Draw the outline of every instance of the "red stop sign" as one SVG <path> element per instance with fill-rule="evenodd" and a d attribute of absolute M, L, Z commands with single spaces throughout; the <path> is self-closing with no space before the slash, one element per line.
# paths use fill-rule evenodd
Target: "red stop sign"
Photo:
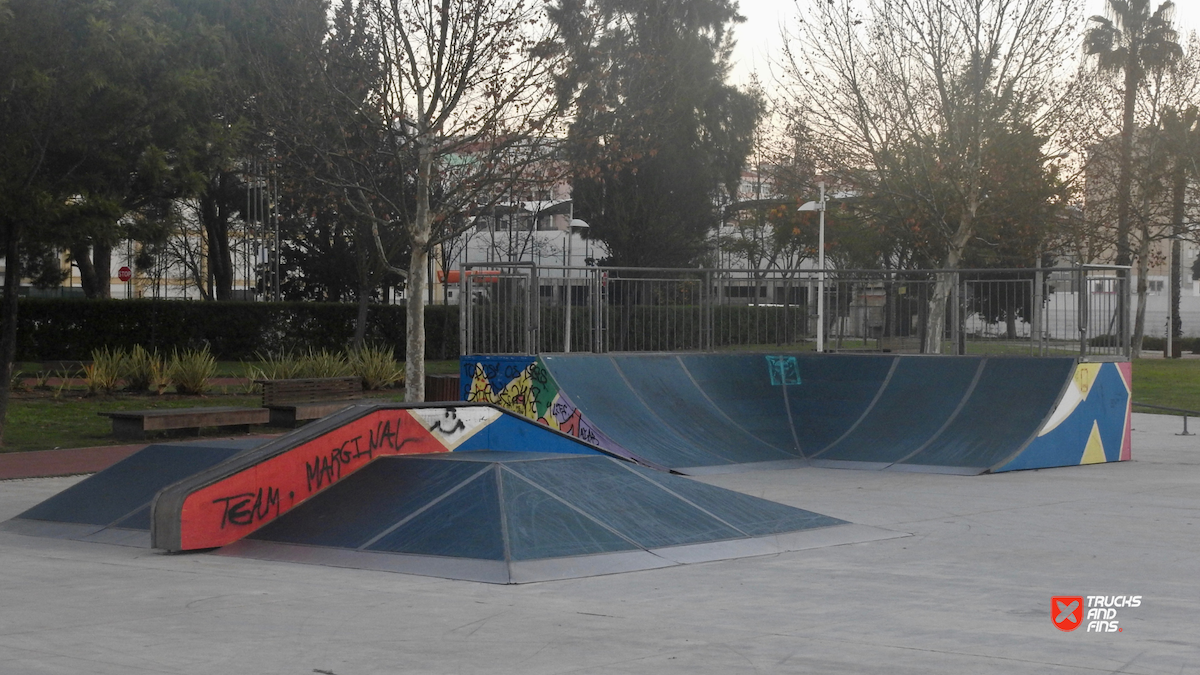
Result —
<path fill-rule="evenodd" d="M 118 278 L 123 282 L 128 282 L 132 277 L 132 270 L 127 266 L 122 266 L 118 272 Z"/>

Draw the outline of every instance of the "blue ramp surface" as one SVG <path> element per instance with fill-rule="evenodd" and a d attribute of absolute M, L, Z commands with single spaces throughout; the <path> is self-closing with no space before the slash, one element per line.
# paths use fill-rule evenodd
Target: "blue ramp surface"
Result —
<path fill-rule="evenodd" d="M 818 453 L 816 457 L 827 460 L 892 463 L 904 458 L 925 445 L 949 422 L 972 391 L 983 362 L 980 358 L 931 357 L 898 359 L 895 368 L 869 409 L 842 437 Z"/>
<path fill-rule="evenodd" d="M 705 446 L 699 446 L 682 436 L 653 412 L 639 393 L 633 390 L 612 359 L 607 356 L 580 355 L 567 357 L 543 356 L 543 363 L 559 386 L 597 427 L 619 444 L 635 452 L 639 457 L 668 468 L 735 464 L 731 460 Z"/>
<path fill-rule="evenodd" d="M 939 436 L 913 455 L 900 461 L 901 465 L 956 467 L 975 470 L 979 473 L 1004 463 L 1028 444 L 1054 409 L 1055 404 L 1074 370 L 1075 360 L 1070 358 L 992 358 L 987 360 L 975 390 L 952 422 Z"/>
<path fill-rule="evenodd" d="M 803 547 L 864 540 L 862 528 L 828 516 L 772 502 L 602 456 L 479 451 L 381 458 L 243 540 L 221 549 L 222 554 L 402 572 L 497 583 L 513 583 L 586 576 L 764 554 Z"/>
<path fill-rule="evenodd" d="M 685 473 L 696 468 L 769 462 L 796 462 L 816 454 L 843 436 L 866 412 L 892 372 L 896 357 L 826 356 L 809 355 L 789 356 L 788 377 L 772 379 L 773 361 L 764 354 L 715 355 L 545 356 L 541 360 L 559 386 L 602 432 L 639 457 Z"/>
<path fill-rule="evenodd" d="M 797 356 L 797 369 L 800 383 L 778 387 L 780 396 L 785 395 L 791 411 L 791 418 L 800 446 L 808 457 L 817 456 L 849 431 L 871 408 L 873 402 L 889 381 L 898 358 L 890 356 L 862 355 L 808 355 Z"/>
<path fill-rule="evenodd" d="M 785 451 L 794 456 L 801 456 L 794 431 L 788 421 L 788 412 L 779 386 L 773 386 L 768 373 L 769 365 L 761 354 L 738 355 L 679 355 L 680 362 L 692 380 L 712 403 L 744 430 L 771 446 Z"/>
<path fill-rule="evenodd" d="M 34 534 L 103 540 L 148 546 L 152 500 L 160 490 L 228 458 L 265 443 L 264 438 L 150 445 L 110 467 L 91 476 L 20 514 L 9 523 L 11 528 Z M 115 530 L 136 532 L 130 535 Z"/>
<path fill-rule="evenodd" d="M 684 473 L 724 471 L 737 466 L 771 462 L 790 467 L 806 461 L 822 466 L 978 474 L 1006 465 L 1028 445 L 1053 411 L 1074 374 L 1074 358 L 821 355 L 808 353 L 788 355 L 742 354 L 544 356 L 541 360 L 559 386 L 599 430 L 635 456 Z"/>
<path fill-rule="evenodd" d="M 613 357 L 613 361 L 632 390 L 636 391 L 651 413 L 687 442 L 731 463 L 745 463 L 797 459 L 793 443 L 789 442 L 781 448 L 770 444 L 750 432 L 719 407 L 698 384 L 677 356 L 649 356 L 645 357 Z M 763 365 L 761 359 L 757 365 L 761 371 Z"/>

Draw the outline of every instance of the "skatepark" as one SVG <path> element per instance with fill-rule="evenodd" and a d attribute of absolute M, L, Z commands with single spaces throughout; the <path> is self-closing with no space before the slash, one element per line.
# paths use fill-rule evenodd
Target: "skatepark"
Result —
<path fill-rule="evenodd" d="M 905 536 L 878 541 L 670 568 L 523 585 L 483 584 L 412 575 L 201 554 L 168 555 L 145 548 L 0 533 L 6 611 L 0 641 L 0 672 L 203 673 L 226 671 L 265 673 L 631 673 L 870 672 L 927 673 L 1096 672 L 1197 673 L 1200 649 L 1194 630 L 1194 559 L 1200 554 L 1197 441 L 1181 435 L 1178 417 L 1133 415 L 1134 461 L 970 477 L 925 473 L 841 470 L 815 467 L 709 475 L 695 480 Z M 1050 597 L 1059 595 L 1143 595 L 1142 605 L 1120 617 L 1121 633 L 1061 632 L 1050 622 Z M 0 517 L 9 519 L 81 481 L 81 477 L 7 481 L 0 495 Z"/>
<path fill-rule="evenodd" d="M 156 444 L 93 476 L 6 481 L 0 504 L 0 561 L 7 569 L 0 672 L 205 673 L 220 669 L 267 673 L 620 672 L 1194 672 L 1200 659 L 1190 621 L 1198 481 L 1195 437 L 1178 436 L 1179 418 L 1129 413 L 1129 389 L 1116 364 L 1051 363 L 1039 370 L 1052 393 L 1033 391 L 1019 359 L 882 359 L 770 361 L 762 355 L 738 355 L 760 366 L 754 377 L 732 360 L 720 366 L 740 375 L 725 400 L 701 377 L 703 357 L 578 357 L 575 369 L 615 368 L 641 408 L 593 403 L 614 385 L 566 388 L 572 374 L 559 356 L 529 362 L 496 388 L 512 395 L 524 377 L 544 380 L 524 412 L 560 414 L 557 427 L 493 404 L 355 407 L 275 439 Z M 1121 610 L 1116 633 L 1059 630 L 1050 619 L 1052 596 L 1142 596 L 1140 607 Z M 676 395 L 674 406 L 706 405 L 686 456 L 677 454 L 688 411 L 655 404 L 647 386 L 686 388 L 665 374 L 687 373 L 702 399 Z M 1024 383 L 1024 420 L 987 403 L 1007 382 Z M 935 445 L 942 438 L 940 457 L 986 457 L 984 461 L 897 466 Z M 840 421 L 805 409 L 852 399 L 859 406 Z M 957 384 L 929 395 L 930 372 Z M 877 441 L 889 425 L 900 430 L 891 448 Z M 658 429 L 630 435 L 629 425 L 659 422 Z M 918 413 L 910 424 L 894 417 L 906 405 Z M 1036 462 L 1045 469 L 1011 470 L 1014 461 Z M 530 366 L 546 362 L 555 386 Z M 820 456 L 840 447 L 846 455 L 822 463 Z"/>

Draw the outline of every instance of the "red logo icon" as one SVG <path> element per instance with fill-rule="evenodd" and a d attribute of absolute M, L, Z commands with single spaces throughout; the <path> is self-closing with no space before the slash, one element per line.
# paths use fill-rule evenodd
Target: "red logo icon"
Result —
<path fill-rule="evenodd" d="M 1084 604 L 1082 596 L 1052 596 L 1051 618 L 1056 628 L 1068 632 L 1077 629 L 1081 624 L 1083 616 Z"/>

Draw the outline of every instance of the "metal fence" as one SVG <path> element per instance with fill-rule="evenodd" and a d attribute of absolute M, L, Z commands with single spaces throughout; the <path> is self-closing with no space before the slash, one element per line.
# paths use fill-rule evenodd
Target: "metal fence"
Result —
<path fill-rule="evenodd" d="M 524 354 L 582 352 L 715 351 L 739 349 L 815 349 L 821 313 L 824 319 L 823 344 L 825 351 L 880 351 L 916 353 L 1129 356 L 1130 298 L 1127 268 L 1096 266 L 1039 269 L 878 271 L 872 270 L 767 270 L 538 267 L 531 263 L 469 263 L 461 277 L 461 343 L 464 354 Z M 928 339 L 934 302 L 940 291 L 945 303 L 943 327 L 937 339 Z M 817 297 L 824 288 L 823 311 L 819 312 Z"/>

